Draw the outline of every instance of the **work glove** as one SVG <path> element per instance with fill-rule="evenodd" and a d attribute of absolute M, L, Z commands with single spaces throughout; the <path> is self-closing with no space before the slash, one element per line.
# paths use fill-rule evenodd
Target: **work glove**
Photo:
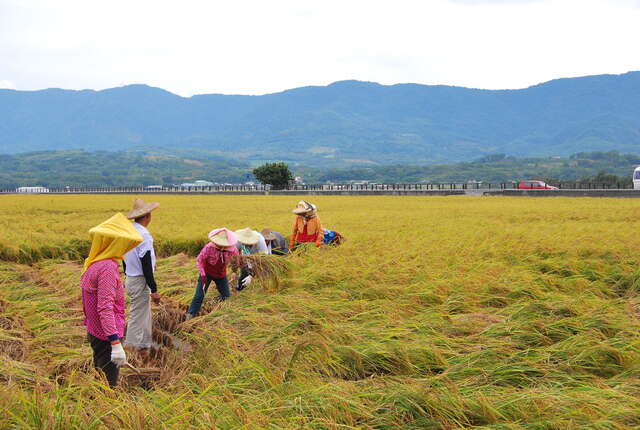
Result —
<path fill-rule="evenodd" d="M 120 341 L 116 344 L 111 344 L 111 360 L 116 366 L 120 367 L 126 364 L 127 361 L 125 352 Z"/>
<path fill-rule="evenodd" d="M 246 287 L 251 284 L 252 280 L 252 275 L 249 275 L 243 279 L 242 282 L 242 286 L 245 287 Z"/>

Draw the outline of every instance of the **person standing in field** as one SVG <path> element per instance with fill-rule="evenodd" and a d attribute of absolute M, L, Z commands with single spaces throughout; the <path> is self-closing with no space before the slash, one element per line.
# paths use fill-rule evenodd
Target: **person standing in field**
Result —
<path fill-rule="evenodd" d="M 106 221 L 88 231 L 92 241 L 89 254 L 85 261 L 80 281 L 85 325 L 87 330 L 87 337 L 93 351 L 93 360 L 95 368 L 103 372 L 112 388 L 118 385 L 119 367 L 127 363 L 126 355 L 121 343 L 125 325 L 125 306 L 124 287 L 120 277 L 117 260 L 122 260 L 125 253 L 134 248 L 143 241 L 142 236 L 122 214 L 118 213 Z"/>
<path fill-rule="evenodd" d="M 130 346 L 139 350 L 148 350 L 152 345 L 152 326 L 151 301 L 157 304 L 161 301 L 154 276 L 156 265 L 156 257 L 153 242 L 153 238 L 147 228 L 151 221 L 151 212 L 158 207 L 160 203 L 147 203 L 140 199 L 135 199 L 132 210 L 128 213 L 127 218 L 133 221 L 132 226 L 143 236 L 143 242 L 134 249 L 125 254 L 123 264 L 124 271 L 126 276 L 125 283 L 125 288 L 130 300 L 129 322 L 127 328 L 125 339 L 125 346 Z"/>
<path fill-rule="evenodd" d="M 324 237 L 322 225 L 317 215 L 317 210 L 316 206 L 303 200 L 296 205 L 292 212 L 296 215 L 293 225 L 289 246 L 290 250 L 294 250 L 302 244 L 307 243 L 313 243 L 318 247 L 322 246 Z"/>
<path fill-rule="evenodd" d="M 262 254 L 267 255 L 271 253 L 271 252 L 267 245 L 264 236 L 248 227 L 235 232 L 238 240 L 237 247 L 240 255 L 246 255 L 244 256 Z M 254 275 L 250 262 L 242 266 L 240 270 L 240 276 L 236 288 L 237 292 L 242 290 L 251 284 Z"/>
<path fill-rule="evenodd" d="M 261 231 L 261 235 L 264 237 L 267 247 L 271 254 L 275 255 L 284 256 L 288 255 L 289 250 L 287 242 L 283 235 L 277 232 L 265 228 Z"/>
<path fill-rule="evenodd" d="M 199 313 L 203 301 L 211 282 L 215 282 L 218 291 L 220 295 L 218 300 L 223 301 L 230 297 L 229 280 L 227 276 L 227 268 L 231 261 L 232 257 L 238 255 L 238 250 L 236 247 L 237 239 L 234 233 L 226 228 L 219 228 L 211 231 L 208 235 L 210 242 L 203 247 L 196 259 L 199 275 L 195 292 L 186 316 L 187 321 Z"/>

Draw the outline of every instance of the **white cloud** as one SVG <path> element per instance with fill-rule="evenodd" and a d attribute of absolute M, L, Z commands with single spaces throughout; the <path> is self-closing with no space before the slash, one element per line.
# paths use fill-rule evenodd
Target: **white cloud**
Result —
<path fill-rule="evenodd" d="M 14 82 L 7 80 L 1 80 L 0 78 L 0 89 L 17 89 L 17 88 Z"/>
<path fill-rule="evenodd" d="M 454 3 L 474 5 L 497 4 L 511 6 L 517 6 L 528 3 L 541 2 L 545 0 L 449 0 Z"/>
<path fill-rule="evenodd" d="M 638 0 L 429 0 L 405 0 L 394 2 L 371 0 L 304 2 L 297 0 L 224 2 L 149 0 L 97 2 L 82 0 L 44 1 L 0 0 L 0 76 L 25 90 L 51 87 L 100 89 L 131 83 L 145 83 L 184 95 L 199 93 L 228 93 L 261 94 L 304 85 L 324 85 L 337 80 L 358 79 L 389 83 L 410 82 L 493 88 L 520 88 L 554 78 L 603 73 L 618 73 L 640 69 L 640 58 L 635 54 L 640 34 Z"/>

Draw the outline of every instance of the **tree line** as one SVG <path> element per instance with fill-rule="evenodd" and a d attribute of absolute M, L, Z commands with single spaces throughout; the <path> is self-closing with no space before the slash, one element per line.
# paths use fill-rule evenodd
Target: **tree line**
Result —
<path fill-rule="evenodd" d="M 528 179 L 541 179 L 549 182 L 570 181 L 594 182 L 606 184 L 629 183 L 634 168 L 640 164 L 640 156 L 633 154 L 623 154 L 616 151 L 598 152 L 582 152 L 566 157 L 531 157 L 521 158 L 500 154 L 485 156 L 474 161 L 461 163 L 417 166 L 404 165 L 358 166 L 347 168 L 321 168 L 287 164 L 282 162 L 270 162 L 257 166 L 226 159 L 190 159 L 167 155 L 136 152 L 91 152 L 79 150 L 66 151 L 49 151 L 18 154 L 0 155 L 0 188 L 14 188 L 20 186 L 45 186 L 49 187 L 82 186 L 92 187 L 113 186 L 178 185 L 182 183 L 203 180 L 220 183 L 241 183 L 259 181 L 283 188 L 293 180 L 294 175 L 300 176 L 305 183 L 350 182 L 366 181 L 380 183 L 423 183 L 481 181 L 488 182 L 507 182 Z"/>

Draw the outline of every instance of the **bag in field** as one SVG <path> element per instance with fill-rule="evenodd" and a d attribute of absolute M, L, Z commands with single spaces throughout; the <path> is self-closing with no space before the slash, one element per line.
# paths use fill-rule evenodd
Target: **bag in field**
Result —
<path fill-rule="evenodd" d="M 323 229 L 324 235 L 323 239 L 323 243 L 326 245 L 332 245 L 336 246 L 341 244 L 342 242 L 346 240 L 341 234 L 336 231 L 327 229 Z"/>

